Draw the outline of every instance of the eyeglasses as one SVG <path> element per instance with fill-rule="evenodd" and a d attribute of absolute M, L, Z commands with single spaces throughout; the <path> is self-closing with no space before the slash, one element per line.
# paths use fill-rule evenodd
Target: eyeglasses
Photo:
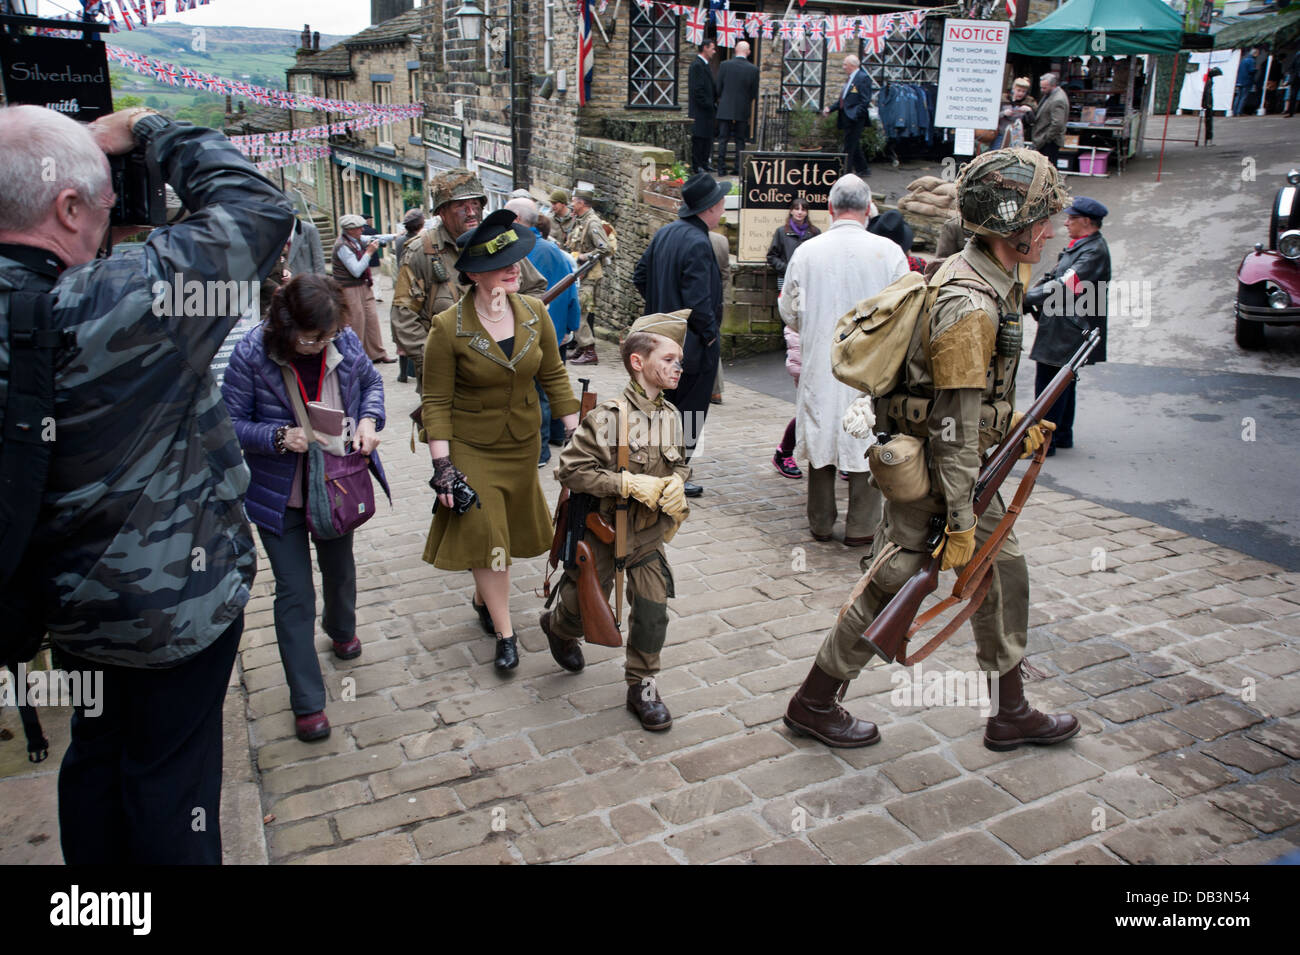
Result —
<path fill-rule="evenodd" d="M 329 344 L 336 340 L 340 332 L 335 332 L 328 337 L 315 340 L 308 340 L 300 338 L 296 339 L 298 345 L 306 347 L 312 347 Z"/>

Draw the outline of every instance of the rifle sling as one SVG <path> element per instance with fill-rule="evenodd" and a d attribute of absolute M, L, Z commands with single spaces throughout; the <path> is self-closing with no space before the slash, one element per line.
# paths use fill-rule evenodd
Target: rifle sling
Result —
<path fill-rule="evenodd" d="M 1045 458 L 1051 437 L 1050 432 L 1046 432 L 1044 442 L 1036 452 L 1003 516 L 990 535 L 958 576 L 951 594 L 916 618 L 903 641 L 898 660 L 904 667 L 916 664 L 930 655 L 968 620 L 982 604 L 991 586 L 993 566 L 1032 490 Z M 906 655 L 907 642 L 921 629 L 941 614 L 962 601 L 966 604 L 942 629 L 914 654 Z"/>
<path fill-rule="evenodd" d="M 615 622 L 621 629 L 623 595 L 625 583 L 625 567 L 628 550 L 628 499 L 620 497 L 616 503 L 614 548 L 615 564 L 615 591 L 616 603 Z M 628 469 L 629 458 L 628 435 L 629 428 L 628 419 L 629 409 L 626 401 L 618 400 L 616 404 L 619 418 L 616 457 L 616 469 L 621 473 Z"/>

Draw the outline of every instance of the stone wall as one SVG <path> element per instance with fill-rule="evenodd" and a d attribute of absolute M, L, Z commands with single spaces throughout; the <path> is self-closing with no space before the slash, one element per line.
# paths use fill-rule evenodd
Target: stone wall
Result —
<path fill-rule="evenodd" d="M 729 300 L 725 301 L 722 325 L 722 352 L 724 358 L 730 359 L 784 348 L 783 324 L 776 310 L 777 297 L 776 274 L 768 266 L 764 265 L 742 265 L 733 268 Z"/>

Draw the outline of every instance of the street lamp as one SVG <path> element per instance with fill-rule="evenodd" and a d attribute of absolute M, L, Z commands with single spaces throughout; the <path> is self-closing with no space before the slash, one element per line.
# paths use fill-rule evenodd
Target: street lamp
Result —
<path fill-rule="evenodd" d="M 457 18 L 462 38 L 467 40 L 474 41 L 478 40 L 481 36 L 482 25 L 487 15 L 475 0 L 465 0 L 464 4 L 456 11 L 455 16 Z"/>

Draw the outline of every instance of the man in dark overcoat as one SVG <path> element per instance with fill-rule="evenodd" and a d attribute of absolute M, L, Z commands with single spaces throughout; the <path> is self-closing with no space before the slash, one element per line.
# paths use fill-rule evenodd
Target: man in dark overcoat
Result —
<path fill-rule="evenodd" d="M 698 55 L 692 62 L 688 74 L 689 117 L 694 120 L 692 131 L 692 173 L 709 171 L 716 122 L 718 91 L 711 64 L 716 51 L 716 43 L 710 39 L 700 45 Z"/>
<path fill-rule="evenodd" d="M 722 309 L 722 281 L 708 232 L 719 224 L 729 188 L 706 173 L 698 173 L 684 183 L 678 220 L 658 230 L 634 270 L 634 284 L 646 302 L 645 313 L 673 312 L 687 307 L 690 311 L 683 349 L 683 373 L 675 389 L 664 392 L 666 399 L 679 409 L 683 419 L 685 451 L 688 461 L 693 452 L 708 412 L 720 354 L 720 329 Z M 687 481 L 686 495 L 693 498 L 702 493 L 702 488 Z"/>

